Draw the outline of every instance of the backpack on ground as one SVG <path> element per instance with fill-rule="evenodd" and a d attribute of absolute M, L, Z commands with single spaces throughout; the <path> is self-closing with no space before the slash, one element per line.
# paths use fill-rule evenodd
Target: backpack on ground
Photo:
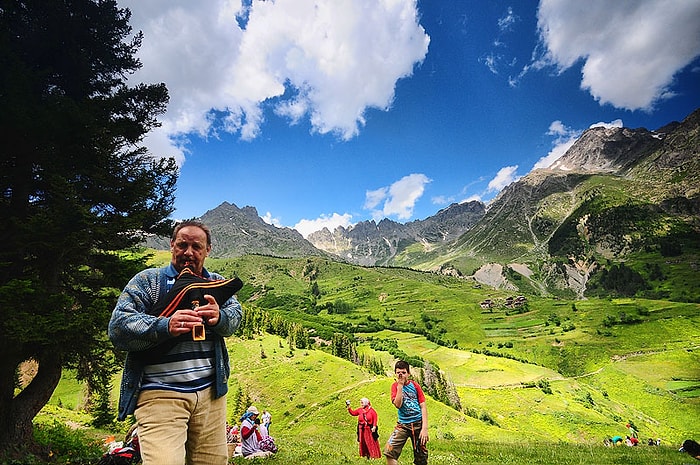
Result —
<path fill-rule="evenodd" d="M 118 447 L 111 450 L 103 455 L 97 465 L 135 465 L 141 462 L 139 438 L 137 432 L 137 425 L 133 425 L 127 433 L 122 447 Z"/>

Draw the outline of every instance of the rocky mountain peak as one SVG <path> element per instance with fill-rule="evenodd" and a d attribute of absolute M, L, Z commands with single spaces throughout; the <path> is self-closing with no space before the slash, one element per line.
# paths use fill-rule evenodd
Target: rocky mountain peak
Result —
<path fill-rule="evenodd" d="M 276 227 L 263 221 L 254 207 L 238 207 L 227 202 L 201 216 L 214 232 L 214 256 L 229 257 L 250 253 L 284 256 L 333 255 L 349 262 L 366 266 L 407 266 L 465 275 L 479 261 L 505 263 L 499 275 L 514 270 L 532 281 L 529 264 L 539 271 L 537 287 L 571 288 L 583 296 L 588 276 L 600 257 L 608 258 L 627 253 L 642 244 L 657 246 L 668 234 L 689 231 L 696 235 L 700 202 L 700 109 L 681 122 L 672 122 L 657 130 L 597 127 L 585 131 L 566 153 L 548 169 L 535 170 L 503 189 L 487 208 L 482 202 L 454 203 L 425 219 L 402 224 L 389 219 L 363 221 L 349 227 L 325 228 L 304 238 L 296 230 Z M 654 231 L 661 231 L 663 237 L 646 237 Z"/>
<path fill-rule="evenodd" d="M 660 146 L 662 137 L 643 128 L 638 129 L 595 127 L 585 131 L 569 150 L 548 168 L 553 171 L 600 173 L 616 173 L 628 168 Z"/>
<path fill-rule="evenodd" d="M 313 255 L 325 255 L 302 237 L 298 231 L 288 228 L 279 228 L 264 222 L 259 216 L 256 208 L 249 206 L 239 208 L 234 204 L 224 202 L 214 209 L 208 211 L 200 218 L 211 228 L 213 239 L 212 257 L 233 257 L 251 253 L 264 254 L 283 257 L 295 257 Z"/>
<path fill-rule="evenodd" d="M 476 223 L 485 214 L 485 206 L 480 202 L 468 202 L 459 204 L 455 203 L 424 220 L 417 220 L 404 224 L 385 218 L 378 223 L 373 220 L 360 222 L 346 229 L 339 226 L 332 232 L 325 228 L 309 235 L 308 240 L 316 247 L 353 263 L 369 266 L 388 264 L 410 244 L 419 243 L 425 245 L 448 242 L 456 239 Z"/>

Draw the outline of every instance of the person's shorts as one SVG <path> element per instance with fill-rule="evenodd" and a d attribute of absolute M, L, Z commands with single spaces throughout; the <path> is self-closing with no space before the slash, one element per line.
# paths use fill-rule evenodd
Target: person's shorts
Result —
<path fill-rule="evenodd" d="M 394 429 L 388 439 L 384 449 L 384 456 L 397 460 L 401 454 L 403 448 L 409 437 L 412 441 L 414 460 L 413 464 L 420 465 L 426 465 L 428 458 L 428 452 L 424 445 L 420 444 L 419 434 L 423 423 L 419 421 L 414 423 L 406 424 L 397 423 Z"/>

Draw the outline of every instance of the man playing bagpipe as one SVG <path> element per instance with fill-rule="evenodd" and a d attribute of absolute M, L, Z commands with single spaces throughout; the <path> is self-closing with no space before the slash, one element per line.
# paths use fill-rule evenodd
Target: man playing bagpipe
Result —
<path fill-rule="evenodd" d="M 241 322 L 242 309 L 234 294 L 243 286 L 239 279 L 228 279 L 204 269 L 204 262 L 211 250 L 211 234 L 207 226 L 197 221 L 187 221 L 177 225 L 170 241 L 171 262 L 167 267 L 144 270 L 132 278 L 121 293 L 109 324 L 109 337 L 117 349 L 127 351 L 121 386 L 118 419 L 123 420 L 132 413 L 137 420 L 143 465 L 216 464 L 226 465 L 227 459 L 226 432 L 226 394 L 230 367 L 224 338 L 233 334 Z"/>

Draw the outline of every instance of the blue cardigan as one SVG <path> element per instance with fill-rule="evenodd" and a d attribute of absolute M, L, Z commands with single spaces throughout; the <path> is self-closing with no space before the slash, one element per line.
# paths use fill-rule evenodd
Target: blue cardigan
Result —
<path fill-rule="evenodd" d="M 172 265 L 161 268 L 147 269 L 137 274 L 131 279 L 122 292 L 113 311 L 108 328 L 109 338 L 117 349 L 129 352 L 144 350 L 155 346 L 172 337 L 168 331 L 169 318 L 165 318 L 149 315 L 147 309 L 152 308 L 159 299 L 167 293 L 179 274 Z M 219 322 L 209 329 L 217 336 L 214 342 L 215 356 L 215 395 L 218 399 L 229 391 L 227 383 L 230 372 L 228 352 L 226 348 L 224 338 L 232 335 L 240 324 L 242 317 L 242 307 L 234 295 L 221 306 Z M 129 415 L 134 413 L 141 385 L 144 364 L 132 359 L 127 352 L 120 390 L 118 420 L 123 420 Z M 209 279 L 224 279 L 221 275 L 210 273 L 204 268 L 203 275 Z"/>

